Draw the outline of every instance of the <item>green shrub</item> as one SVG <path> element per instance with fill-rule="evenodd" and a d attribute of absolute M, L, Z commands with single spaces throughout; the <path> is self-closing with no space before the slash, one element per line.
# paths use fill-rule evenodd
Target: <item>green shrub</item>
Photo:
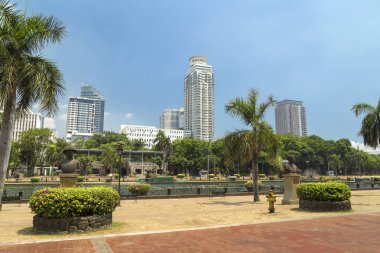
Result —
<path fill-rule="evenodd" d="M 76 180 L 77 182 L 81 182 L 85 181 L 86 178 L 83 176 L 78 176 Z"/>
<path fill-rule="evenodd" d="M 329 181 L 334 181 L 336 178 L 333 176 L 324 176 L 319 179 L 326 182 Z"/>
<path fill-rule="evenodd" d="M 41 181 L 41 179 L 37 177 L 32 177 L 31 180 L 32 183 L 37 183 Z"/>
<path fill-rule="evenodd" d="M 268 176 L 269 180 L 275 180 L 276 178 L 276 176 Z"/>
<path fill-rule="evenodd" d="M 235 175 L 238 179 L 239 178 L 242 176 L 240 174 L 234 174 L 234 177 Z"/>
<path fill-rule="evenodd" d="M 113 173 L 114 178 L 117 179 L 119 178 L 119 174 L 115 173 L 114 175 Z"/>
<path fill-rule="evenodd" d="M 236 181 L 237 179 L 237 177 L 235 176 L 228 176 L 228 180 L 231 181 Z"/>
<path fill-rule="evenodd" d="M 78 187 L 73 187 L 71 188 L 47 188 L 38 190 L 33 193 L 29 200 L 30 207 L 38 216 L 45 217 L 54 218 L 75 217 L 92 215 L 96 214 L 101 215 L 114 211 L 119 201 L 119 194 L 113 189 L 109 187 L 92 187 L 88 188 Z"/>
<path fill-rule="evenodd" d="M 327 182 L 323 183 L 317 182 L 319 183 L 304 183 L 300 184 L 297 188 L 297 193 L 300 199 L 308 200 L 329 201 L 342 201 L 347 200 L 351 197 L 351 193 L 350 189 L 346 184 L 338 182 Z"/>
<path fill-rule="evenodd" d="M 215 176 L 215 174 L 208 174 L 209 179 L 210 178 L 214 178 Z"/>
<path fill-rule="evenodd" d="M 264 174 L 259 174 L 259 178 L 262 179 L 266 178 L 266 175 Z"/>
<path fill-rule="evenodd" d="M 251 179 L 249 182 L 248 180 L 245 184 L 246 189 L 250 192 L 254 191 L 253 190 L 253 182 Z M 260 191 L 263 187 L 263 185 L 261 181 L 258 181 L 258 187 Z"/>
<path fill-rule="evenodd" d="M 131 194 L 142 195 L 146 195 L 149 190 L 151 189 L 151 185 L 149 184 L 132 184 L 128 186 L 128 190 Z"/>
<path fill-rule="evenodd" d="M 185 178 L 186 175 L 183 173 L 179 174 L 177 174 L 177 178 Z"/>

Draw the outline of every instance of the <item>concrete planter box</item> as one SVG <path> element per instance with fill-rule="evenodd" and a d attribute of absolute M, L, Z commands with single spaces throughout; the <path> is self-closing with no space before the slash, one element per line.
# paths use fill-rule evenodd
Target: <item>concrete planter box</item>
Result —
<path fill-rule="evenodd" d="M 55 233 L 66 232 L 70 233 L 81 232 L 91 232 L 97 229 L 105 227 L 112 224 L 112 212 L 104 215 L 97 215 L 77 217 L 55 218 L 40 217 L 36 215 L 33 218 L 33 230 L 37 232 L 44 232 Z"/>
<path fill-rule="evenodd" d="M 351 204 L 350 200 L 342 201 L 326 201 L 308 200 L 300 199 L 299 202 L 299 208 L 302 209 L 312 211 L 319 211 L 323 212 L 332 211 L 347 211 L 351 210 Z"/>

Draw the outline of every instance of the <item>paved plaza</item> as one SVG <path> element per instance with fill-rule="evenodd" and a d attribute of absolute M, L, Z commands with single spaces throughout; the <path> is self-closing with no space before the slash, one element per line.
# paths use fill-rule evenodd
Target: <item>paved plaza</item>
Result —
<path fill-rule="evenodd" d="M 263 195 L 261 202 L 253 204 L 251 196 L 228 197 L 224 198 L 216 197 L 212 199 L 205 198 L 152 200 L 124 201 L 114 214 L 115 227 L 111 229 L 82 235 L 36 235 L 31 232 L 31 219 L 33 215 L 24 203 L 21 207 L 14 204 L 4 205 L 4 211 L 0 212 L 0 242 L 0 252 L 160 252 L 378 252 L 380 244 L 380 191 L 354 191 L 352 199 L 353 211 L 345 213 L 329 213 L 307 212 L 300 211 L 296 205 L 276 205 L 276 213 L 268 214 L 266 210 L 268 206 Z M 281 203 L 280 197 L 277 203 Z"/>

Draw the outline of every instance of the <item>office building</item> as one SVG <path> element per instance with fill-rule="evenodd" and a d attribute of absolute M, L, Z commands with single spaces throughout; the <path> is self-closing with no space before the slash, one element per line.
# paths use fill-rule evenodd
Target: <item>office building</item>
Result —
<path fill-rule="evenodd" d="M 165 129 L 183 129 L 184 121 L 183 123 L 184 117 L 184 108 L 172 109 L 171 107 L 170 109 L 166 109 L 160 116 L 160 128 Z"/>
<path fill-rule="evenodd" d="M 105 102 L 104 98 L 100 92 L 90 85 L 86 83 L 82 83 L 81 92 L 81 97 L 70 97 L 68 107 L 67 122 L 66 139 L 71 142 L 72 138 L 72 135 L 81 136 L 81 135 L 88 136 L 88 134 L 101 133 L 103 132 L 104 122 L 104 114 Z"/>
<path fill-rule="evenodd" d="M 162 129 L 151 126 L 126 125 L 120 125 L 120 129 L 119 133 L 126 134 L 129 140 L 139 140 L 143 141 L 146 148 L 152 148 L 154 144 L 154 140 L 158 134 L 159 130 L 162 130 L 165 134 L 166 137 L 169 137 L 171 142 L 172 142 L 177 139 L 181 139 L 183 138 L 190 137 L 190 133 L 186 131 L 179 129 Z"/>
<path fill-rule="evenodd" d="M 201 56 L 194 56 L 189 59 L 190 64 L 190 68 L 187 72 L 184 82 L 185 107 L 184 108 L 184 129 L 190 131 L 193 138 L 205 140 L 213 140 L 214 136 L 214 74 L 211 66 L 207 64 L 207 57 Z"/>
<path fill-rule="evenodd" d="M 283 101 L 276 103 L 275 112 L 275 125 L 276 133 L 281 134 L 289 134 L 297 136 L 307 136 L 306 113 L 305 107 L 301 101 L 288 100 L 283 100 Z"/>
<path fill-rule="evenodd" d="M 38 128 L 43 128 L 44 126 L 44 117 L 39 114 L 35 113 L 34 113 L 29 109 L 28 108 L 25 112 L 16 116 L 15 123 L 13 131 L 13 141 L 19 141 L 21 136 L 21 133 L 27 130 Z"/>

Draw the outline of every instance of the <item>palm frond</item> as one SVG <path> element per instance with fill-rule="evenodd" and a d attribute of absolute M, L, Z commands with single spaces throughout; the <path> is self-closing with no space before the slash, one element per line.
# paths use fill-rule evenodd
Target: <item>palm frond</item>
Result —
<path fill-rule="evenodd" d="M 374 111 L 375 109 L 374 107 L 369 104 L 365 103 L 358 103 L 353 106 L 351 110 L 352 111 L 354 112 L 355 116 L 358 116 L 364 113 L 369 113 Z"/>

